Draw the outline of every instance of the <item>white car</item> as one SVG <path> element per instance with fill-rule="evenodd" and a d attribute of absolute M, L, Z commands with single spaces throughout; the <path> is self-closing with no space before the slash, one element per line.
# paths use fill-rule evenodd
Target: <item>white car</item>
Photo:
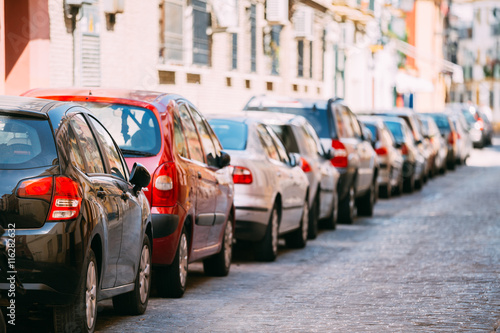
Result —
<path fill-rule="evenodd" d="M 307 201 L 309 186 L 308 178 L 301 168 L 298 162 L 301 158 L 296 154 L 288 153 L 274 131 L 257 117 L 235 116 L 209 116 L 209 122 L 219 139 L 225 151 L 230 154 L 233 168 L 235 214 L 236 218 L 235 238 L 255 242 L 255 252 L 257 260 L 268 261 L 274 261 L 278 252 L 278 237 L 284 236 L 287 246 L 295 248 L 305 247 L 307 241 L 309 220 L 309 206 Z"/>

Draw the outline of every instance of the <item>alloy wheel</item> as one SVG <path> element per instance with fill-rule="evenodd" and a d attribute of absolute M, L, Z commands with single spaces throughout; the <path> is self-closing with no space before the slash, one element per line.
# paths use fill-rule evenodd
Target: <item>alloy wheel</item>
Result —
<path fill-rule="evenodd" d="M 228 219 L 226 226 L 224 241 L 224 260 L 226 267 L 229 267 L 232 257 L 232 252 L 233 232 L 232 221 Z"/>
<path fill-rule="evenodd" d="M 88 265 L 87 271 L 86 284 L 85 296 L 86 314 L 87 327 L 92 328 L 96 319 L 96 310 L 97 296 L 96 298 L 97 290 L 97 279 L 96 268 L 94 262 L 90 261 Z"/>
<path fill-rule="evenodd" d="M 185 234 L 186 233 L 182 233 L 179 246 L 179 271 L 180 285 L 185 286 L 187 278 L 188 268 L 188 259 L 187 238 Z"/>
<path fill-rule="evenodd" d="M 139 279 L 139 290 L 141 302 L 145 303 L 147 299 L 150 285 L 150 280 L 151 260 L 149 248 L 146 244 L 142 251 L 140 265 L 139 270 L 140 268 Z"/>

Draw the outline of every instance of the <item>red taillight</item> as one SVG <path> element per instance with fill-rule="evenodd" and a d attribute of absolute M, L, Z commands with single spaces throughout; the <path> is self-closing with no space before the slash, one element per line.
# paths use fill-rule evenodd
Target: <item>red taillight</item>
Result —
<path fill-rule="evenodd" d="M 450 132 L 448 137 L 448 141 L 450 145 L 454 145 L 456 140 L 456 133 L 452 131 L 453 132 Z"/>
<path fill-rule="evenodd" d="M 477 124 L 478 124 L 480 130 L 482 131 L 484 128 L 484 122 L 480 116 L 477 120 Z"/>
<path fill-rule="evenodd" d="M 311 172 L 312 170 L 310 165 L 305 158 L 301 157 L 300 158 L 301 162 L 301 166 L 302 170 L 306 173 Z"/>
<path fill-rule="evenodd" d="M 406 144 L 404 143 L 402 143 L 401 147 L 401 151 L 402 155 L 408 155 L 408 148 Z"/>
<path fill-rule="evenodd" d="M 253 181 L 253 179 L 251 171 L 247 168 L 239 166 L 234 166 L 233 169 L 233 182 L 236 184 L 251 184 Z"/>
<path fill-rule="evenodd" d="M 382 147 L 377 149 L 374 151 L 378 154 L 376 155 L 387 155 L 388 153 L 388 151 L 386 147 Z"/>
<path fill-rule="evenodd" d="M 333 156 L 331 159 L 331 164 L 336 167 L 341 167 L 343 168 L 348 166 L 348 154 L 346 149 L 343 143 L 338 140 L 332 140 Z"/>
<path fill-rule="evenodd" d="M 159 207 L 170 207 L 175 205 L 177 200 L 177 190 L 175 187 L 177 183 L 177 176 L 176 167 L 174 162 L 168 162 L 158 167 L 152 179 L 152 206 Z"/>
<path fill-rule="evenodd" d="M 51 203 L 50 209 L 47 221 L 57 221 L 70 220 L 76 218 L 80 211 L 82 198 L 78 192 L 78 183 L 68 177 L 60 176 L 53 177 L 47 177 L 27 180 L 22 182 L 19 187 L 17 194 L 22 198 L 41 199 Z M 54 178 L 55 180 L 55 187 L 54 184 Z"/>

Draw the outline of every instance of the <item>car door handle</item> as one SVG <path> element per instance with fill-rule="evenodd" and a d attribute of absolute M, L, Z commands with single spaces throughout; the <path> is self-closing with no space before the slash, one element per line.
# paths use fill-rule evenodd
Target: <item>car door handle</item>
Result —
<path fill-rule="evenodd" d="M 202 179 L 202 176 L 201 172 L 197 172 L 197 175 L 198 179 Z"/>

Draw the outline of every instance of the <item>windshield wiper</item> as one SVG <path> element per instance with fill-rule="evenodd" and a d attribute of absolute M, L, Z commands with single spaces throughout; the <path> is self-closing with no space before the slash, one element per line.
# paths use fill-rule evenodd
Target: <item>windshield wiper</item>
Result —
<path fill-rule="evenodd" d="M 140 151 L 136 150 L 122 149 L 121 150 L 124 155 L 128 155 L 145 156 L 153 156 L 156 155 L 149 152 Z"/>

